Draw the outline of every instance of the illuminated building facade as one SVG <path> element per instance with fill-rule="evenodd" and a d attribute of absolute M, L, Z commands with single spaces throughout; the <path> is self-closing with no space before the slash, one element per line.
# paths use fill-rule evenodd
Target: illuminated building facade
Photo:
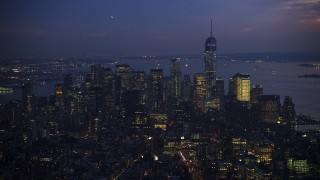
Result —
<path fill-rule="evenodd" d="M 177 154 L 179 150 L 178 149 L 178 142 L 177 144 L 176 140 L 172 139 L 169 139 L 165 142 L 163 150 L 163 154 L 169 155 L 173 156 Z"/>
<path fill-rule="evenodd" d="M 290 157 L 287 162 L 287 166 L 289 170 L 291 175 L 300 175 L 308 173 L 310 168 L 309 167 L 307 160 L 307 158 L 303 157 L 295 156 L 297 157 Z"/>
<path fill-rule="evenodd" d="M 247 143 L 246 139 L 242 138 L 232 138 L 232 144 L 233 154 L 236 155 L 244 155 L 246 153 L 247 149 Z"/>
<path fill-rule="evenodd" d="M 257 157 L 257 162 L 259 163 L 270 164 L 272 160 L 272 154 L 274 149 L 273 144 L 266 144 L 260 145 L 262 144 L 256 144 L 254 148 L 254 152 L 256 157 Z"/>
<path fill-rule="evenodd" d="M 195 88 L 194 93 L 194 100 L 196 105 L 200 108 L 204 108 L 204 104 L 206 97 L 206 82 L 205 75 L 202 73 L 198 73 L 194 74 L 194 84 Z"/>
<path fill-rule="evenodd" d="M 230 80 L 229 84 L 232 84 L 230 89 L 231 89 L 230 95 L 231 93 L 233 96 L 235 92 L 235 96 L 238 101 L 247 102 L 251 101 L 250 100 L 250 75 L 237 73 L 233 76 L 231 82 Z"/>
<path fill-rule="evenodd" d="M 167 128 L 167 124 L 168 118 L 166 114 L 161 114 L 155 113 L 157 114 L 150 114 L 150 118 L 152 121 L 153 123 L 154 121 L 154 128 L 158 128 L 164 130 L 168 129 Z"/>
<path fill-rule="evenodd" d="M 137 109 L 136 110 L 131 118 L 131 131 L 134 136 L 142 138 L 147 137 L 150 135 L 152 124 L 151 126 L 150 118 L 147 112 L 147 109 L 142 105 L 137 105 Z"/>

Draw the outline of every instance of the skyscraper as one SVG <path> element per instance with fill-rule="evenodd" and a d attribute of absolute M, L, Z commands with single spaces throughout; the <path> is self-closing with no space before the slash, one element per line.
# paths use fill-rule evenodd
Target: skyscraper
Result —
<path fill-rule="evenodd" d="M 118 64 L 120 65 L 116 65 L 115 69 L 116 77 L 117 75 L 115 88 L 116 94 L 116 104 L 121 103 L 123 100 L 123 96 L 124 92 L 130 89 L 129 86 L 130 82 L 130 78 L 131 70 L 129 65 L 124 65 Z"/>
<path fill-rule="evenodd" d="M 279 119 L 279 115 L 281 107 L 280 100 L 280 96 L 278 95 L 262 95 L 261 97 L 260 95 L 258 99 L 259 103 L 259 110 L 260 122 L 268 123 L 273 124 L 277 124 Z"/>
<path fill-rule="evenodd" d="M 191 95 L 192 90 L 191 79 L 189 74 L 185 74 L 184 76 L 182 88 L 182 92 L 184 100 L 190 100 L 192 97 L 192 93 Z"/>
<path fill-rule="evenodd" d="M 107 122 L 112 116 L 112 115 L 115 111 L 115 83 L 113 74 L 111 68 L 105 68 L 103 72 L 103 82 L 105 89 L 105 100 L 106 116 Z"/>
<path fill-rule="evenodd" d="M 116 71 L 116 76 L 120 76 L 121 80 L 121 86 L 122 92 L 128 89 L 129 89 L 129 79 L 131 71 L 130 67 L 128 66 L 130 65 L 116 65 L 115 73 Z"/>
<path fill-rule="evenodd" d="M 206 96 L 206 89 L 205 83 L 206 83 L 204 74 L 202 73 L 197 73 L 195 74 L 194 75 L 194 84 L 195 88 L 194 93 L 194 100 L 197 106 L 198 107 L 202 109 L 204 108 L 204 103 Z"/>
<path fill-rule="evenodd" d="M 291 97 L 289 96 L 285 96 L 285 97 L 282 108 L 282 115 L 287 124 L 291 126 L 292 125 L 294 120 L 295 120 L 296 115 L 295 108 L 295 104 L 293 102 Z"/>
<path fill-rule="evenodd" d="M 72 77 L 68 74 L 68 75 L 64 77 L 63 89 L 62 91 L 66 93 L 63 93 L 63 95 L 65 99 L 65 104 L 68 112 L 71 112 L 73 108 L 72 108 L 74 105 L 74 99 L 72 95 L 71 96 L 73 89 L 73 81 Z"/>
<path fill-rule="evenodd" d="M 133 73 L 132 82 L 134 83 L 131 83 L 132 89 L 141 91 L 142 92 L 146 90 L 147 85 L 146 78 L 147 80 L 146 73 L 143 71 L 134 71 Z"/>
<path fill-rule="evenodd" d="M 150 72 L 150 95 L 149 99 L 150 101 L 150 105 L 151 111 L 156 112 L 160 112 L 163 110 L 164 106 L 164 99 L 163 80 L 163 70 L 161 69 L 151 69 Z"/>
<path fill-rule="evenodd" d="M 229 87 L 229 89 L 233 89 L 234 92 L 232 93 L 235 93 L 235 96 L 237 100 L 245 102 L 249 102 L 250 100 L 250 75 L 246 74 L 244 74 L 236 73 L 232 78 L 229 83 L 229 86 L 231 83 L 232 87 Z"/>
<path fill-rule="evenodd" d="M 94 85 L 98 85 L 100 82 L 101 72 L 101 68 L 100 64 L 95 64 L 97 65 L 92 65 L 91 68 L 91 83 Z"/>
<path fill-rule="evenodd" d="M 63 88 L 64 90 L 63 86 L 64 88 L 63 84 L 56 84 L 55 87 L 55 106 L 57 110 L 60 115 L 63 114 L 63 113 L 65 109 L 64 93 Z"/>
<path fill-rule="evenodd" d="M 235 83 L 233 78 L 229 78 L 229 85 L 228 96 L 232 97 L 236 97 L 236 90 Z"/>
<path fill-rule="evenodd" d="M 34 113 L 36 110 L 36 106 L 37 96 L 33 94 L 32 95 L 28 95 L 27 98 L 27 109 L 26 109 L 28 113 Z"/>
<path fill-rule="evenodd" d="M 28 96 L 32 96 L 33 95 L 33 91 L 32 84 L 29 82 L 25 84 L 22 84 L 21 89 L 21 95 L 22 107 L 24 111 L 27 111 L 28 107 L 27 108 L 28 104 Z"/>
<path fill-rule="evenodd" d="M 141 98 L 140 101 L 145 104 L 147 100 L 147 76 L 145 72 L 143 71 L 134 71 L 133 73 L 133 77 L 131 78 L 133 83 L 131 83 L 132 87 L 133 90 L 137 90 L 140 91 Z"/>
<path fill-rule="evenodd" d="M 219 77 L 217 77 L 216 80 L 216 95 L 221 98 L 225 96 L 224 82 L 223 78 Z"/>
<path fill-rule="evenodd" d="M 72 89 L 73 83 L 73 79 L 68 73 L 68 75 L 64 77 L 64 86 L 65 90 L 70 91 Z"/>
<path fill-rule="evenodd" d="M 180 62 L 180 58 L 174 58 L 172 59 L 171 60 L 170 68 L 171 84 L 171 97 L 178 98 L 182 97 L 181 96 L 181 79 Z"/>
<path fill-rule="evenodd" d="M 102 72 L 103 76 L 103 80 L 101 81 L 103 81 L 103 85 L 107 86 L 107 87 L 112 85 L 112 81 L 113 77 L 112 70 L 111 68 L 104 68 Z"/>
<path fill-rule="evenodd" d="M 206 89 L 206 98 L 209 99 L 209 98 L 212 99 L 212 98 L 215 94 L 216 82 L 216 40 L 212 35 L 212 17 L 211 19 L 211 26 L 210 37 L 207 38 L 205 44 L 205 53 L 204 57 L 205 65 L 205 70 L 204 75 L 205 73 Z"/>
<path fill-rule="evenodd" d="M 252 88 L 251 92 L 251 96 L 250 101 L 251 99 L 251 104 L 255 105 L 258 104 L 258 100 L 259 96 L 262 96 L 263 94 L 263 90 L 262 85 L 258 84 L 255 84 Z"/>

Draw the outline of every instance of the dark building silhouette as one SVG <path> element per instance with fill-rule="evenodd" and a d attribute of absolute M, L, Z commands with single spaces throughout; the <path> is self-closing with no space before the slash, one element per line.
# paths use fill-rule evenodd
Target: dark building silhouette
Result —
<path fill-rule="evenodd" d="M 116 65 L 115 70 L 116 75 L 115 84 L 115 90 L 116 100 L 115 100 L 117 108 L 123 113 L 124 112 L 123 108 L 124 94 L 124 92 L 130 89 L 131 85 L 130 87 L 131 81 L 130 83 L 131 70 L 129 65 L 119 64 L 120 65 Z M 123 114 L 120 115 L 123 116 Z"/>
<path fill-rule="evenodd" d="M 134 71 L 133 74 L 131 86 L 132 86 L 131 89 L 134 90 L 139 91 L 140 93 L 140 102 L 144 104 L 148 103 L 147 102 L 147 76 L 145 72 L 143 71 Z"/>
<path fill-rule="evenodd" d="M 262 85 L 257 84 L 253 86 L 251 91 L 250 94 L 251 98 L 250 96 L 251 112 L 251 116 L 250 120 L 251 120 L 250 124 L 252 128 L 257 127 L 255 126 L 259 124 L 259 96 L 260 98 L 263 94 L 263 90 Z"/>
<path fill-rule="evenodd" d="M 91 82 L 93 85 L 97 85 L 101 83 L 102 79 L 101 80 L 102 75 L 101 77 L 102 71 L 101 73 L 101 68 L 100 64 L 95 64 L 97 65 L 92 65 L 91 68 Z"/>
<path fill-rule="evenodd" d="M 28 95 L 27 98 L 27 107 L 26 111 L 29 113 L 35 113 L 37 108 L 37 96 L 33 94 L 32 95 Z"/>
<path fill-rule="evenodd" d="M 65 109 L 65 104 L 64 93 L 64 89 L 63 91 L 64 87 L 63 84 L 56 84 L 55 87 L 55 106 L 57 110 L 60 113 L 58 114 L 63 114 Z"/>
<path fill-rule="evenodd" d="M 43 111 L 44 111 L 46 106 L 48 106 L 48 98 L 46 97 L 39 97 L 38 100 L 38 110 Z"/>
<path fill-rule="evenodd" d="M 236 87 L 235 80 L 233 78 L 229 78 L 229 83 L 228 81 L 229 85 L 228 96 L 232 97 L 236 97 Z"/>
<path fill-rule="evenodd" d="M 127 90 L 129 91 L 125 91 L 123 97 L 124 97 L 122 102 L 123 106 L 124 114 L 126 117 L 132 117 L 134 113 L 137 109 L 137 107 L 140 103 L 140 91 L 136 90 Z"/>
<path fill-rule="evenodd" d="M 172 58 L 170 62 L 170 69 L 171 87 L 171 92 L 170 96 L 173 98 L 180 98 L 181 96 L 181 79 L 180 62 L 180 58 Z"/>
<path fill-rule="evenodd" d="M 225 96 L 224 80 L 221 78 L 219 76 L 216 80 L 216 93 L 217 97 L 222 98 Z"/>
<path fill-rule="evenodd" d="M 192 99 L 192 90 L 193 90 L 192 88 L 191 79 L 189 74 L 185 74 L 184 76 L 182 88 L 182 93 L 184 100 L 188 101 Z"/>
<path fill-rule="evenodd" d="M 225 91 L 224 82 L 223 78 L 219 77 L 217 77 L 216 82 L 216 109 L 224 109 L 225 101 Z"/>
<path fill-rule="evenodd" d="M 84 104 L 85 111 L 86 113 L 95 115 L 96 113 L 97 115 L 97 92 L 94 90 L 89 90 L 85 92 L 84 93 L 84 97 L 83 102 L 85 105 Z"/>
<path fill-rule="evenodd" d="M 289 96 L 285 96 L 285 97 L 282 108 L 282 116 L 284 120 L 289 126 L 290 127 L 293 123 L 295 120 L 296 115 L 295 108 L 295 104 L 293 102 L 291 97 Z"/>
<path fill-rule="evenodd" d="M 263 95 L 258 98 L 259 103 L 258 108 L 259 106 L 258 112 L 259 110 L 259 116 L 260 122 L 272 124 L 277 124 L 279 119 L 279 115 L 281 107 L 280 100 L 280 96 L 278 95 Z"/>
<path fill-rule="evenodd" d="M 73 83 L 73 79 L 68 73 L 68 75 L 64 77 L 64 87 L 66 91 L 71 91 L 72 89 Z"/>
<path fill-rule="evenodd" d="M 22 84 L 21 89 L 21 97 L 22 107 L 24 111 L 27 111 L 28 107 L 27 109 L 28 103 L 28 96 L 32 96 L 33 94 L 33 88 L 31 83 L 30 82 L 28 83 Z"/>
<path fill-rule="evenodd" d="M 109 123 L 111 119 L 113 114 L 115 114 L 115 79 L 113 75 L 112 70 L 111 68 L 105 68 L 103 71 L 103 84 L 105 96 L 103 100 L 105 101 L 104 106 L 105 104 L 105 118 L 107 122 L 108 123 Z M 120 84 L 119 86 L 119 93 L 120 91 Z"/>
<path fill-rule="evenodd" d="M 256 84 L 254 85 L 253 85 L 250 95 L 251 95 L 250 100 L 252 105 L 258 104 L 258 98 L 263 95 L 263 89 L 262 85 Z"/>
<path fill-rule="evenodd" d="M 129 89 L 130 85 L 130 76 L 131 70 L 129 66 L 130 65 L 116 65 L 115 70 L 116 76 L 119 76 L 121 79 L 121 93 L 128 89 Z"/>
<path fill-rule="evenodd" d="M 150 107 L 152 112 L 159 112 L 164 111 L 164 90 L 163 86 L 164 88 L 163 82 L 164 84 L 163 74 L 163 70 L 161 69 L 151 69 L 150 72 L 150 86 L 149 101 Z"/>

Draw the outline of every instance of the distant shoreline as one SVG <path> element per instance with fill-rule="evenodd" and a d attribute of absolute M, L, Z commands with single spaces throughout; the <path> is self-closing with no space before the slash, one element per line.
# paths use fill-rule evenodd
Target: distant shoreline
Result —
<path fill-rule="evenodd" d="M 312 68 L 320 66 L 320 64 L 301 64 L 297 65 L 299 66 L 307 68 Z"/>
<path fill-rule="evenodd" d="M 306 74 L 304 75 L 300 75 L 297 77 L 302 78 L 320 78 L 320 75 L 316 74 Z"/>
<path fill-rule="evenodd" d="M 187 53 L 183 54 L 161 54 L 129 55 L 94 55 L 90 56 L 76 55 L 45 55 L 26 58 L 22 56 L 10 57 L 0 56 L 0 63 L 8 63 L 10 64 L 16 62 L 22 63 L 30 61 L 34 61 L 37 62 L 41 61 L 43 62 L 50 61 L 53 59 L 63 59 L 63 60 L 79 62 L 79 61 L 94 62 L 101 62 L 120 60 L 140 59 L 151 60 L 149 59 L 155 60 L 170 59 L 176 57 L 191 59 L 196 58 L 196 59 L 204 57 L 202 53 L 194 53 L 190 54 Z M 255 61 L 260 60 L 264 62 L 269 62 L 273 61 L 280 62 L 320 62 L 320 53 L 315 53 L 293 52 L 261 52 L 253 53 L 255 52 L 241 53 L 225 53 L 217 53 L 217 60 L 230 60 L 235 59 L 239 61 Z"/>

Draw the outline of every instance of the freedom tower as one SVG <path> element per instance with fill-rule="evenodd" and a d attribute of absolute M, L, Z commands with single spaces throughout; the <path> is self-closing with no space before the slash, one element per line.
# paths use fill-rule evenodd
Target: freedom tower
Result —
<path fill-rule="evenodd" d="M 206 87 L 206 96 L 207 100 L 213 99 L 215 94 L 216 84 L 216 40 L 212 35 L 212 17 L 211 20 L 211 26 L 210 37 L 207 38 L 205 44 L 205 53 L 204 57 L 205 65 L 205 71 L 204 71 Z"/>

